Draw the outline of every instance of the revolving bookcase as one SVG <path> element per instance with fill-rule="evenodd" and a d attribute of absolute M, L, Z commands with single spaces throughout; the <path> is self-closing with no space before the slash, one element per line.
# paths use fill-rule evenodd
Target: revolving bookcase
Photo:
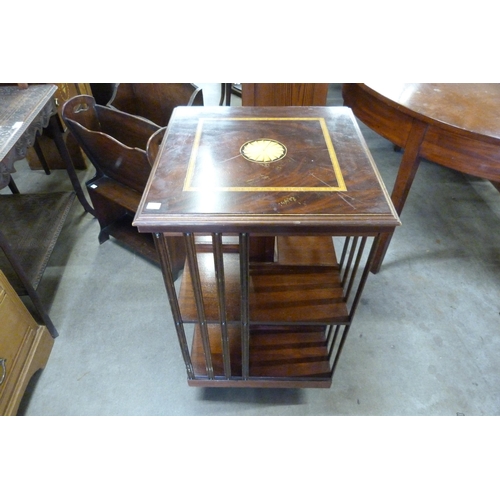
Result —
<path fill-rule="evenodd" d="M 149 179 L 134 222 L 140 232 L 150 232 L 154 236 L 189 384 L 193 386 L 270 387 L 329 387 L 370 270 L 373 246 L 381 234 L 393 232 L 400 222 L 350 109 L 339 107 L 261 107 L 181 108 L 175 110 Z M 175 285 L 167 239 L 173 237 L 184 240 L 187 257 L 179 288 Z"/>

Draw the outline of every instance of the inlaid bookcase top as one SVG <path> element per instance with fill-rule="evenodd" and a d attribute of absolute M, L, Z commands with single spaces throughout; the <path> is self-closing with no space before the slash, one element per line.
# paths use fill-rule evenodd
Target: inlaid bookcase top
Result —
<path fill-rule="evenodd" d="M 311 227 L 328 232 L 332 226 L 368 226 L 390 231 L 400 223 L 379 174 L 350 110 L 342 107 L 215 107 L 181 108 L 175 110 L 139 209 L 135 224 L 141 232 L 163 231 L 167 226 L 171 229 L 224 224 L 229 229 L 242 223 L 255 225 L 265 232 L 280 230 L 308 231 Z"/>

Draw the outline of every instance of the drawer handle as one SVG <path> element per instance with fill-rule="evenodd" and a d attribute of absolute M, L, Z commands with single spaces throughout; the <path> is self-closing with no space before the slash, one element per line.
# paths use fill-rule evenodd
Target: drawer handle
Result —
<path fill-rule="evenodd" d="M 4 381 L 6 373 L 6 359 L 2 358 L 0 358 L 0 366 L 2 371 L 0 375 L 0 384 L 1 386 Z"/>

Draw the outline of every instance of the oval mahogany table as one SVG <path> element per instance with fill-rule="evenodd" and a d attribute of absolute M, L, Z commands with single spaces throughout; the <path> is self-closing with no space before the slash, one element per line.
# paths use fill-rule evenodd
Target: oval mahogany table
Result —
<path fill-rule="evenodd" d="M 399 83 L 371 84 L 349 83 L 342 86 L 344 104 L 352 109 L 356 117 L 370 128 L 399 147 L 405 149 L 391 196 L 397 212 L 401 214 L 421 159 L 422 158 L 465 173 L 490 180 L 498 189 L 500 180 L 500 84 L 463 84 Z M 375 274 L 379 271 L 392 236 L 387 234 L 380 240 L 372 270 Z"/>

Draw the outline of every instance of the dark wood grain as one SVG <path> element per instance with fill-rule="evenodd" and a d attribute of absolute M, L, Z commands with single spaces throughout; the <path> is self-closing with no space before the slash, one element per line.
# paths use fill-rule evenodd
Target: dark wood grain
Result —
<path fill-rule="evenodd" d="M 308 387 L 327 388 L 331 386 L 331 380 L 325 331 L 323 327 L 301 327 L 253 328 L 250 333 L 250 380 L 242 380 L 241 353 L 241 339 L 238 328 L 229 328 L 229 340 L 231 355 L 231 370 L 232 380 L 224 379 L 221 338 L 216 328 L 210 328 L 209 332 L 214 368 L 215 380 L 208 380 L 205 364 L 204 353 L 199 330 L 195 328 L 192 349 L 193 367 L 198 380 L 189 381 L 189 385 L 196 386 L 257 387 Z"/>
<path fill-rule="evenodd" d="M 243 228 L 251 233 L 276 234 L 315 234 L 367 230 L 392 232 L 399 223 L 372 158 L 351 112 L 345 108 L 286 107 L 192 108 L 180 107 L 175 110 L 173 119 L 139 208 L 135 223 L 141 232 L 179 232 L 206 229 L 210 231 L 238 232 Z M 240 149 L 245 142 L 267 136 L 286 145 L 288 154 L 281 160 L 267 165 L 250 162 L 241 156 Z M 328 148 L 330 140 L 342 174 L 336 175 Z M 200 124 L 203 128 L 197 143 L 196 135 Z M 190 179 L 186 174 L 191 164 L 193 171 Z M 161 204 L 153 209 L 148 208 L 149 203 Z"/>
<path fill-rule="evenodd" d="M 383 232 L 392 233 L 399 224 L 399 220 L 352 113 L 346 108 L 300 107 L 244 107 L 177 108 L 174 112 L 140 203 L 134 223 L 142 233 L 160 233 L 156 239 L 177 334 L 190 385 L 213 387 L 329 387 L 371 265 L 371 253 L 364 251 L 368 235 L 374 242 Z M 172 276 L 170 258 L 166 243 L 167 237 L 183 234 L 187 252 L 187 261 L 178 293 Z M 279 153 L 268 162 L 243 155 L 242 145 L 264 138 L 262 148 L 277 146 Z M 332 236 L 339 236 L 340 257 L 337 261 Z M 188 338 L 189 322 L 196 325 L 191 346 Z"/>
<path fill-rule="evenodd" d="M 327 101 L 328 87 L 329 83 L 244 83 L 242 86 L 242 105 L 247 106 L 325 106 Z"/>
<path fill-rule="evenodd" d="M 251 323 L 272 324 L 289 324 L 299 322 L 303 324 L 319 324 L 346 323 L 349 318 L 340 283 L 338 268 L 331 266 L 316 266 L 272 264 L 263 263 L 250 265 L 250 319 Z M 219 303 L 214 268 L 213 255 L 209 253 L 198 254 L 198 263 L 202 284 L 202 293 L 204 298 L 205 314 L 208 322 L 220 322 Z M 227 322 L 236 322 L 240 321 L 240 295 L 239 254 L 229 254 L 224 256 L 225 262 Z M 198 318 L 189 268 L 185 269 L 181 286 L 180 302 L 184 322 L 197 322 Z"/>
<path fill-rule="evenodd" d="M 102 243 L 112 236 L 146 257 L 158 263 L 158 257 L 151 235 L 141 234 L 131 225 L 151 171 L 151 164 L 154 160 L 158 149 L 158 143 L 163 136 L 164 130 L 149 120 L 95 104 L 94 98 L 90 96 L 77 96 L 67 101 L 63 107 L 63 118 L 69 129 L 91 161 L 96 170 L 96 174 L 86 185 L 100 224 L 99 242 Z M 175 274 L 179 273 L 184 265 L 185 253 L 184 244 L 180 238 L 172 237 L 169 241 L 169 246 L 175 258 Z M 148 145 L 153 146 L 150 152 Z"/>
<path fill-rule="evenodd" d="M 498 118 L 500 111 L 500 84 L 343 84 L 343 100 L 365 124 L 401 148 L 405 148 L 414 120 L 428 124 L 428 129 L 423 140 L 419 156 L 447 167 L 494 181 L 500 181 L 500 128 Z"/>
<path fill-rule="evenodd" d="M 115 84 L 114 93 L 107 105 L 136 116 L 140 116 L 146 118 L 161 127 L 167 126 L 171 117 L 174 108 L 181 105 L 186 106 L 200 106 L 204 104 L 202 89 L 191 83 L 121 83 Z"/>
<path fill-rule="evenodd" d="M 332 238 L 328 236 L 304 236 L 300 237 L 288 236 L 281 236 L 277 238 L 277 262 L 286 265 L 293 265 L 314 266 L 327 265 L 335 267 L 338 265 Z"/>
<path fill-rule="evenodd" d="M 392 194 L 392 200 L 398 213 L 401 214 L 421 158 L 472 175 L 484 178 L 498 184 L 500 179 L 500 84 L 441 84 L 421 83 L 391 84 L 352 84 L 343 84 L 342 91 L 345 103 L 363 123 L 404 150 L 399 171 Z M 379 272 L 391 238 L 388 234 L 381 238 L 374 265 L 373 272 Z"/>
<path fill-rule="evenodd" d="M 141 193 L 145 186 L 151 170 L 146 151 L 149 138 L 160 128 L 146 120 L 95 104 L 93 97 L 89 96 L 77 96 L 66 102 L 63 108 L 63 119 L 98 172 L 99 177 L 103 175 Z"/>

